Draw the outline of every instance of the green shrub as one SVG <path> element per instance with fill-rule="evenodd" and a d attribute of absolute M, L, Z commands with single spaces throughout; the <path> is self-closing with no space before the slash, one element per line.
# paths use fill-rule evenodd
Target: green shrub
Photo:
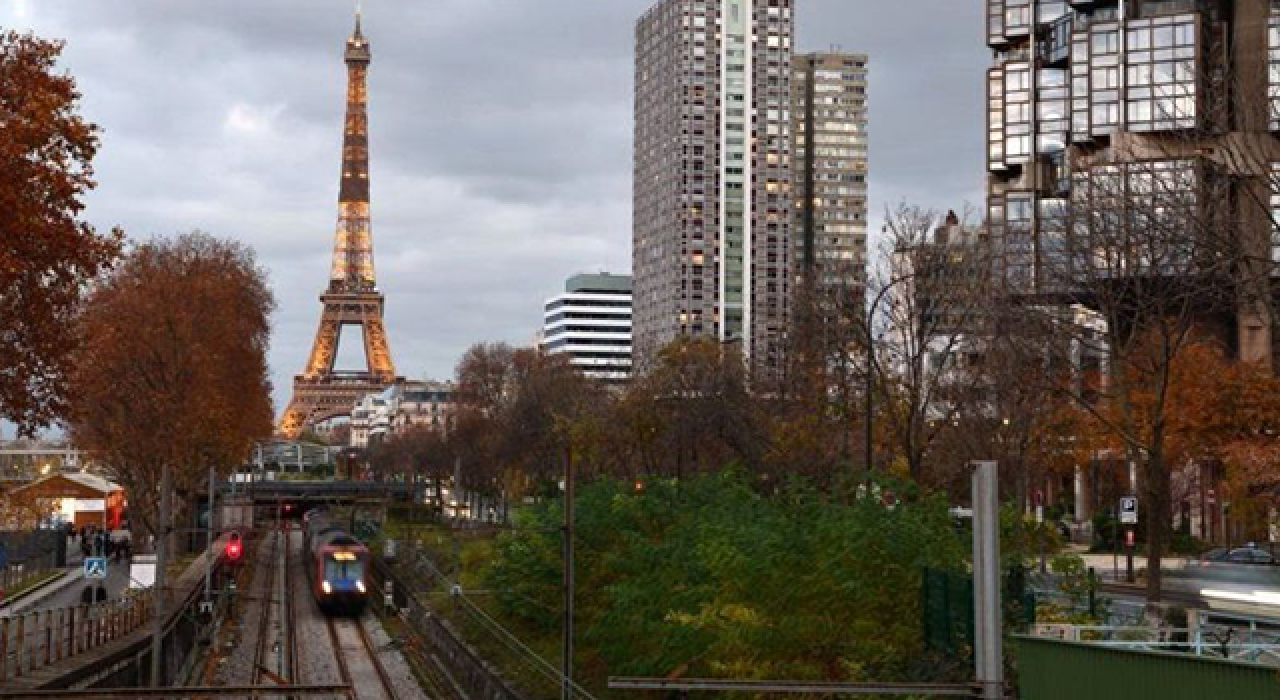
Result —
<path fill-rule="evenodd" d="M 793 483 L 768 496 L 759 494 L 745 476 L 726 474 L 702 476 L 681 482 L 649 482 L 640 494 L 631 483 L 598 482 L 582 487 L 577 503 L 579 664 L 614 675 L 665 676 L 678 670 L 689 676 L 861 680 L 898 678 L 927 672 L 918 662 L 922 652 L 920 596 L 922 568 L 964 572 L 969 547 L 966 538 L 954 529 L 943 500 L 932 498 L 886 508 L 876 499 L 838 500 Z M 503 617 L 544 640 L 558 635 L 561 604 L 561 541 L 554 529 L 562 520 L 560 501 L 549 500 L 518 513 L 518 531 L 498 538 L 494 562 L 485 573 L 485 587 L 496 591 Z"/>

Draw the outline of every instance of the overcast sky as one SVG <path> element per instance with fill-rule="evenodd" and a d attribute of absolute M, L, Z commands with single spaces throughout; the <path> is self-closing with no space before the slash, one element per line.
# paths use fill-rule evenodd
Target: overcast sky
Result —
<path fill-rule="evenodd" d="M 448 378 L 465 348 L 479 340 L 528 344 L 541 323 L 541 305 L 575 271 L 630 271 L 633 22 L 652 0 L 365 0 L 364 31 L 373 48 L 370 91 L 372 212 L 378 282 L 387 297 L 388 332 L 398 372 L 409 377 Z M 83 112 L 105 132 L 96 165 L 99 187 L 90 197 L 87 218 L 102 228 L 119 225 L 138 239 L 199 229 L 250 244 L 268 270 L 279 303 L 270 358 L 279 411 L 307 357 L 320 314 L 318 295 L 327 282 L 335 219 L 345 78 L 342 50 L 352 27 L 352 0 L 0 0 L 0 25 L 68 41 L 63 60 L 84 94 Z M 990 58 L 983 45 L 980 0 L 796 0 L 796 49 L 806 51 L 836 46 L 871 54 L 870 205 L 875 230 L 885 205 L 902 199 L 943 210 L 982 201 L 982 76 Z"/>

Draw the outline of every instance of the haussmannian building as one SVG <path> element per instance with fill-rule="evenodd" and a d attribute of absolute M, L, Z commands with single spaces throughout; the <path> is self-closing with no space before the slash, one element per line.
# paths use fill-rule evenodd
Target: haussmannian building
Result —
<path fill-rule="evenodd" d="M 1261 263 L 1244 269 L 1230 283 L 1235 300 L 1210 320 L 1242 360 L 1271 361 L 1276 340 L 1271 320 L 1273 265 L 1280 261 L 1275 164 L 1280 155 L 1280 1 L 1261 0 L 987 0 L 987 42 L 995 59 L 987 77 L 988 117 L 988 219 L 993 240 L 1000 246 L 1005 281 L 1011 288 L 1053 294 L 1058 283 L 1047 272 L 1071 247 L 1070 206 L 1099 182 L 1113 183 L 1126 208 L 1151 191 L 1185 190 L 1185 200 L 1205 206 L 1226 202 L 1222 220 L 1243 258 Z"/>
<path fill-rule="evenodd" d="M 637 371 L 647 371 L 661 348 L 680 336 L 713 338 L 739 347 L 755 371 L 776 371 L 786 330 L 791 269 L 791 73 L 793 24 L 791 0 L 659 0 L 638 19 L 635 30 L 635 90 L 633 264 L 634 286 L 634 359 Z"/>
<path fill-rule="evenodd" d="M 868 57 L 864 54 L 829 51 L 793 55 L 792 100 L 793 155 L 792 159 L 794 291 L 810 275 L 819 299 L 860 298 L 866 284 L 867 234 L 868 109 L 867 96 Z"/>

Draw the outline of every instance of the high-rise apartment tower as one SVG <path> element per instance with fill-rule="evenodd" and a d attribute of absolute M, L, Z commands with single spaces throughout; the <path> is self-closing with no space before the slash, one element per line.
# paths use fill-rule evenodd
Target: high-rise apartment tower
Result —
<path fill-rule="evenodd" d="M 796 289 L 802 288 L 806 280 L 810 280 L 819 299 L 859 298 L 866 285 L 868 136 L 867 75 L 867 55 L 832 51 L 794 55 L 792 66 L 793 181 L 794 217 L 792 226 Z"/>
<path fill-rule="evenodd" d="M 1242 261 L 1220 286 L 1233 297 L 1205 315 L 1205 327 L 1214 326 L 1243 360 L 1271 361 L 1274 343 L 1271 318 L 1273 265 L 1280 260 L 1280 238 L 1275 227 L 1276 166 L 1280 153 L 1280 2 L 1271 0 L 987 0 L 987 42 L 994 52 L 994 65 L 988 73 L 988 219 L 994 243 L 1000 247 L 1006 284 L 1016 290 L 1052 295 L 1064 289 L 1051 272 L 1060 260 L 1085 260 L 1079 227 L 1108 226 L 1146 236 L 1166 225 L 1169 208 L 1142 204 L 1158 198 L 1181 204 L 1208 223 L 1199 227 L 1215 236 L 1226 235 Z M 1152 276 L 1177 266 L 1180 261 L 1137 259 L 1132 264 Z M 1108 211 L 1084 211 L 1105 196 L 1115 202 Z M 1188 230 L 1188 251 L 1195 241 Z"/>
<path fill-rule="evenodd" d="M 792 22 L 792 0 L 659 0 L 636 24 L 633 260 L 635 359 L 638 371 L 649 369 L 661 347 L 681 336 L 708 337 L 739 346 L 755 370 L 768 372 L 778 368 L 786 327 L 791 264 L 791 142 L 790 93 Z"/>

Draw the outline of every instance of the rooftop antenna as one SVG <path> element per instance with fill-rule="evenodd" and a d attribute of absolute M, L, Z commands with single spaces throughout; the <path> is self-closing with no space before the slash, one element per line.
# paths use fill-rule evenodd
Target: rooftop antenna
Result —
<path fill-rule="evenodd" d="M 358 37 L 361 33 L 362 6 L 363 4 L 362 0 L 356 0 L 355 13 L 356 24 L 355 33 Z"/>

